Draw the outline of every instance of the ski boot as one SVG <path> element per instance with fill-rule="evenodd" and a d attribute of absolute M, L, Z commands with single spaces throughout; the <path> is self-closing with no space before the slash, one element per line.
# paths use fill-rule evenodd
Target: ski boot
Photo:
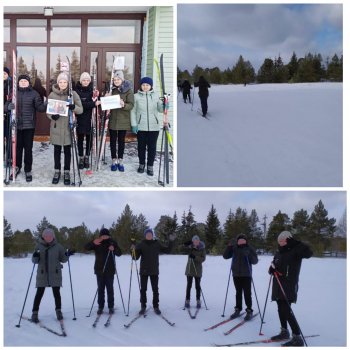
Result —
<path fill-rule="evenodd" d="M 282 346 L 287 347 L 302 347 L 304 346 L 304 342 L 301 336 L 302 335 L 297 335 L 293 334 L 291 340 L 283 344 L 282 345 Z"/>
<path fill-rule="evenodd" d="M 190 308 L 190 300 L 186 300 L 185 303 L 185 308 Z"/>
<path fill-rule="evenodd" d="M 147 175 L 152 176 L 154 175 L 153 168 L 153 166 L 147 166 Z"/>
<path fill-rule="evenodd" d="M 59 320 L 63 320 L 63 316 L 61 310 L 60 309 L 56 309 L 56 312 L 57 320 L 61 321 Z"/>
<path fill-rule="evenodd" d="M 237 308 L 236 307 L 234 313 L 229 317 L 232 319 L 234 319 L 240 316 L 241 312 L 241 310 Z"/>
<path fill-rule="evenodd" d="M 103 308 L 99 307 L 97 311 L 97 315 L 101 315 L 103 312 Z"/>
<path fill-rule="evenodd" d="M 109 314 L 114 314 L 115 310 L 114 311 L 114 307 L 110 307 L 112 308 L 109 308 Z"/>
<path fill-rule="evenodd" d="M 201 307 L 201 301 L 199 300 L 197 300 L 197 304 L 196 305 L 197 309 L 200 309 Z"/>
<path fill-rule="evenodd" d="M 274 336 L 271 337 L 271 340 L 286 340 L 290 338 L 290 334 L 288 330 L 289 329 L 281 328 L 281 332 L 278 335 Z"/>
<path fill-rule="evenodd" d="M 64 173 L 64 185 L 71 185 L 70 174 L 69 170 L 65 170 Z"/>
<path fill-rule="evenodd" d="M 33 311 L 32 314 L 31 318 L 31 322 L 35 323 L 39 323 L 38 315 L 38 311 Z"/>
<path fill-rule="evenodd" d="M 154 308 L 154 312 L 158 315 L 162 314 L 161 313 L 161 312 L 158 306 L 155 306 Z"/>
<path fill-rule="evenodd" d="M 30 172 L 26 172 L 25 174 L 26 182 L 31 182 L 32 180 L 32 173 Z"/>
<path fill-rule="evenodd" d="M 142 305 L 140 310 L 139 313 L 140 315 L 144 315 L 146 311 L 146 305 Z"/>
<path fill-rule="evenodd" d="M 139 167 L 137 171 L 139 173 L 144 173 L 145 168 L 145 164 L 139 164 Z"/>
<path fill-rule="evenodd" d="M 251 309 L 246 309 L 246 316 L 244 318 L 245 321 L 248 321 L 252 319 L 253 315 L 253 310 Z"/>

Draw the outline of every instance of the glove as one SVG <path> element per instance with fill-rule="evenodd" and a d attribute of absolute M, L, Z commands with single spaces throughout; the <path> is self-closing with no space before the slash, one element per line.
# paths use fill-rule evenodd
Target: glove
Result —
<path fill-rule="evenodd" d="M 36 251 L 33 253 L 33 257 L 35 258 L 39 258 L 40 256 L 40 251 Z"/>
<path fill-rule="evenodd" d="M 111 251 L 114 251 L 115 249 L 113 244 L 112 244 L 107 248 Z"/>
<path fill-rule="evenodd" d="M 75 108 L 75 104 L 69 104 L 69 106 L 68 106 L 70 110 L 74 110 Z"/>
<path fill-rule="evenodd" d="M 195 259 L 195 256 L 192 252 L 189 256 L 190 259 Z"/>
<path fill-rule="evenodd" d="M 271 276 L 272 275 L 276 272 L 276 268 L 273 262 L 272 262 L 269 268 L 268 272 Z"/>
<path fill-rule="evenodd" d="M 51 115 L 51 119 L 55 121 L 57 121 L 60 117 L 60 115 L 58 114 L 53 114 L 55 115 Z"/>
<path fill-rule="evenodd" d="M 192 241 L 190 240 L 183 243 L 184 246 L 188 246 L 192 245 Z"/>
<path fill-rule="evenodd" d="M 132 133 L 137 134 L 138 130 L 138 127 L 136 126 L 132 126 L 131 129 Z"/>
<path fill-rule="evenodd" d="M 67 249 L 67 251 L 65 253 L 66 256 L 68 257 L 75 254 L 76 251 L 73 249 Z"/>
<path fill-rule="evenodd" d="M 7 107 L 7 110 L 10 111 L 15 109 L 15 107 L 14 103 L 10 102 Z"/>

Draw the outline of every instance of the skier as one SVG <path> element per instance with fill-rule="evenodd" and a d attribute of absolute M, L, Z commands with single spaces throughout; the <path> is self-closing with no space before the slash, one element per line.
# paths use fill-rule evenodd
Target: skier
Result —
<path fill-rule="evenodd" d="M 209 92 L 208 88 L 212 87 L 210 85 L 203 76 L 199 76 L 199 81 L 194 83 L 194 86 L 199 88 L 199 92 L 198 93 L 201 103 L 201 105 L 203 116 L 204 117 L 206 116 L 208 108 L 207 100 L 209 96 Z"/>
<path fill-rule="evenodd" d="M 55 236 L 54 231 L 50 228 L 43 229 L 43 231 L 39 239 L 32 257 L 32 261 L 34 264 L 38 264 L 36 280 L 36 285 L 37 291 L 34 300 L 31 321 L 38 324 L 39 320 L 38 315 L 40 303 L 45 291 L 45 287 L 51 287 L 54 295 L 56 315 L 58 320 L 62 320 L 63 316 L 61 310 L 61 302 L 60 287 L 62 287 L 62 271 L 63 266 L 60 264 L 67 262 L 70 256 L 74 254 L 76 251 L 68 249 L 66 252 L 62 245 L 57 242 Z"/>
<path fill-rule="evenodd" d="M 91 149 L 92 144 L 91 135 L 91 126 L 92 110 L 101 103 L 99 100 L 93 101 L 93 88 L 90 75 L 86 72 L 83 72 L 80 77 L 79 81 L 76 85 L 76 90 L 81 100 L 83 108 L 83 113 L 77 116 L 77 134 L 78 142 L 79 164 L 79 169 L 90 168 L 89 157 Z M 84 142 L 84 138 L 86 139 L 85 156 L 83 146 Z M 99 94 L 97 91 L 97 95 Z"/>
<path fill-rule="evenodd" d="M 64 185 L 71 185 L 70 176 L 71 152 L 71 143 L 72 143 L 69 124 L 69 117 L 65 116 L 61 116 L 58 114 L 47 114 L 47 117 L 51 120 L 50 129 L 50 138 L 51 142 L 54 146 L 54 176 L 51 184 L 58 184 L 61 176 L 61 157 L 62 145 L 64 152 Z M 57 100 L 66 101 L 68 100 L 69 90 L 68 84 L 69 78 L 66 73 L 60 73 L 57 78 L 57 84 L 52 86 L 52 91 L 47 98 Z M 69 104 L 68 108 L 78 114 L 83 113 L 83 108 L 78 94 L 72 90 L 74 103 Z"/>
<path fill-rule="evenodd" d="M 157 140 L 159 135 L 159 131 L 162 126 L 157 112 L 163 113 L 163 104 L 156 92 L 153 89 L 153 80 L 149 77 L 143 77 L 140 82 L 140 88 L 134 97 L 134 107 L 131 111 L 131 128 L 133 133 L 137 134 L 139 164 L 138 173 L 144 173 L 146 161 L 146 148 L 147 150 L 147 175 L 153 176 L 153 166 L 156 153 Z"/>
<path fill-rule="evenodd" d="M 247 238 L 244 234 L 239 234 L 237 237 L 236 242 L 230 241 L 223 254 L 224 259 L 228 259 L 232 258 L 232 262 L 231 266 L 234 284 L 236 291 L 236 304 L 234 312 L 230 317 L 233 319 L 240 316 L 242 308 L 242 293 L 244 293 L 244 298 L 246 306 L 246 315 L 244 319 L 247 321 L 251 319 L 253 315 L 251 290 L 252 276 L 252 265 L 257 264 L 258 260 L 257 255 L 254 248 L 248 245 Z"/>
<path fill-rule="evenodd" d="M 188 308 L 190 307 L 190 294 L 192 286 L 193 278 L 195 279 L 196 297 L 196 304 L 197 308 L 201 308 L 201 303 L 200 299 L 201 295 L 201 286 L 202 268 L 202 264 L 206 258 L 205 244 L 200 239 L 198 235 L 194 235 L 191 241 L 185 242 L 184 245 L 189 250 L 188 261 L 186 267 L 185 274 L 187 278 L 186 296 L 185 307 Z"/>
<path fill-rule="evenodd" d="M 192 88 L 191 84 L 188 80 L 184 80 L 184 82 L 182 84 L 182 88 L 184 103 L 187 103 L 187 97 L 189 101 L 190 104 L 191 102 L 191 91 L 190 91 Z"/>
<path fill-rule="evenodd" d="M 141 309 L 139 313 L 144 314 L 146 310 L 147 298 L 147 286 L 148 278 L 150 278 L 153 294 L 153 308 L 155 313 L 159 315 L 161 312 L 159 308 L 159 293 L 158 289 L 159 271 L 159 253 L 170 253 L 173 245 L 174 236 L 170 233 L 169 238 L 169 245 L 165 246 L 157 240 L 153 231 L 151 228 L 147 228 L 144 232 L 145 239 L 143 240 L 135 246 L 134 243 L 131 247 L 131 251 L 135 250 L 135 255 L 134 259 L 138 260 L 141 256 L 140 271 L 141 287 L 140 294 Z"/>
<path fill-rule="evenodd" d="M 121 108 L 115 109 L 111 109 L 110 113 L 109 122 L 110 143 L 112 163 L 111 167 L 111 171 L 120 170 L 118 171 L 124 172 L 123 158 L 125 146 L 125 138 L 127 131 L 131 130 L 130 112 L 134 105 L 134 95 L 131 81 L 125 80 L 123 71 L 119 71 L 114 72 L 112 92 L 112 95 L 120 95 Z M 117 138 L 118 140 L 118 159 L 116 148 Z"/>
<path fill-rule="evenodd" d="M 292 234 L 288 231 L 284 231 L 279 234 L 277 241 L 279 246 L 278 250 L 274 256 L 273 260 L 269 269 L 270 274 L 277 274 L 279 280 L 286 295 L 286 298 L 281 289 L 275 276 L 273 280 L 272 291 L 272 300 L 277 302 L 279 318 L 281 325 L 281 332 L 277 335 L 270 338 L 273 340 L 288 340 L 290 336 L 287 326 L 288 322 L 292 330 L 293 336 L 291 340 L 283 344 L 282 346 L 304 346 L 304 345 L 299 326 L 291 310 L 291 303 L 296 303 L 298 287 L 298 283 L 302 260 L 304 258 L 309 259 L 313 254 L 309 246 L 293 238 Z"/>
<path fill-rule="evenodd" d="M 18 109 L 16 114 L 17 122 L 16 149 L 16 161 L 15 178 L 20 173 L 22 166 L 23 154 L 24 152 L 24 167 L 26 182 L 32 182 L 32 170 L 33 156 L 32 152 L 36 122 L 36 112 L 45 112 L 46 108 L 46 104 L 41 99 L 38 93 L 33 89 L 30 81 L 30 77 L 26 74 L 22 74 L 18 76 L 17 97 L 17 103 Z M 16 107 L 13 103 L 8 103 L 7 110 L 10 111 Z M 10 180 L 14 179 L 12 173 L 10 176 Z"/>
<path fill-rule="evenodd" d="M 122 253 L 116 241 L 112 239 L 109 230 L 103 227 L 100 232 L 99 237 L 89 242 L 85 246 L 86 250 L 95 250 L 95 259 L 94 270 L 97 279 L 98 293 L 98 309 L 97 314 L 102 314 L 103 312 L 105 301 L 105 288 L 107 291 L 107 302 L 110 315 L 114 313 L 114 290 L 113 286 L 114 280 L 114 275 L 116 271 L 115 262 L 115 255 L 120 257 Z"/>

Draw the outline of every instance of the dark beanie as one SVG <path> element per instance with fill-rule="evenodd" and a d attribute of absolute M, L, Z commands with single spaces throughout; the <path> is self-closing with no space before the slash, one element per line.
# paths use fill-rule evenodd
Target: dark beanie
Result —
<path fill-rule="evenodd" d="M 239 234 L 237 237 L 237 242 L 239 239 L 243 239 L 247 241 L 247 239 L 246 235 L 242 234 Z"/>
<path fill-rule="evenodd" d="M 110 236 L 110 231 L 106 228 L 102 228 L 100 232 L 100 236 L 106 235 Z"/>
<path fill-rule="evenodd" d="M 18 82 L 23 79 L 27 80 L 30 84 L 31 82 L 29 75 L 25 74 L 21 74 L 20 76 L 19 74 L 18 81 Z"/>
<path fill-rule="evenodd" d="M 143 77 L 140 81 L 140 85 L 145 84 L 149 84 L 152 88 L 153 86 L 153 82 L 152 78 L 148 77 Z"/>
<path fill-rule="evenodd" d="M 152 229 L 151 228 L 147 228 L 146 230 L 145 228 L 144 235 L 145 237 L 147 233 L 150 232 L 151 232 L 154 237 L 154 233 Z"/>
<path fill-rule="evenodd" d="M 7 73 L 9 75 L 10 75 L 10 71 L 9 68 L 5 67 L 4 67 L 3 71 Z"/>

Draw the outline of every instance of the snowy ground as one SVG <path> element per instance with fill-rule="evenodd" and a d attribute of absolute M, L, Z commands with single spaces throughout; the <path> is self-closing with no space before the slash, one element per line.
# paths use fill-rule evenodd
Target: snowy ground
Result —
<path fill-rule="evenodd" d="M 137 146 L 136 142 L 126 143 L 124 158 L 125 173 L 117 171 L 113 173 L 110 168 L 111 162 L 109 143 L 107 144 L 106 157 L 107 164 L 102 164 L 98 172 L 94 171 L 92 175 L 86 173 L 86 169 L 81 170 L 82 187 L 161 187 L 158 184 L 159 160 L 159 154 L 158 152 L 154 166 L 154 176 L 149 176 L 145 173 L 141 174 L 137 173 L 138 165 Z M 33 180 L 30 184 L 26 182 L 23 169 L 16 179 L 15 183 L 10 183 L 9 187 L 61 187 L 68 188 L 63 183 L 63 175 L 58 185 L 53 185 L 52 180 L 54 172 L 54 156 L 53 158 L 54 147 L 48 143 L 34 142 L 33 153 Z M 170 161 L 170 182 L 169 187 L 173 187 L 173 163 Z M 73 169 L 71 164 L 71 180 L 73 180 Z M 162 165 L 161 179 L 163 182 L 163 163 Z M 63 152 L 61 158 L 62 166 L 64 161 Z"/>
<path fill-rule="evenodd" d="M 236 321 L 207 332 L 203 329 L 223 320 L 222 315 L 230 262 L 218 257 L 209 256 L 204 264 L 204 275 L 202 281 L 202 287 L 208 310 L 202 309 L 195 320 L 190 319 L 186 311 L 182 310 L 184 301 L 186 280 L 184 273 L 187 257 L 166 255 L 160 257 L 160 307 L 164 315 L 177 324 L 171 327 L 151 311 L 146 318 L 138 319 L 128 330 L 123 327 L 140 308 L 136 276 L 133 277 L 129 318 L 124 315 L 116 278 L 114 284 L 117 310 L 109 329 L 102 326 L 107 317 L 103 316 L 96 329 L 92 328 L 94 317 L 87 317 L 96 291 L 96 282 L 93 273 L 94 256 L 89 255 L 75 255 L 70 258 L 77 320 L 73 321 L 73 311 L 67 263 L 63 271 L 62 306 L 68 336 L 64 338 L 52 334 L 27 321 L 22 320 L 20 329 L 15 327 L 18 322 L 33 265 L 29 258 L 17 259 L 4 258 L 4 346 L 194 346 L 210 346 L 214 343 L 222 344 L 264 339 L 279 332 L 279 325 L 276 303 L 268 301 L 263 328 L 264 336 L 259 336 L 260 322 L 259 316 L 230 335 L 224 337 L 223 332 L 230 328 Z M 300 278 L 298 302 L 293 309 L 304 335 L 320 334 L 319 338 L 307 338 L 308 346 L 346 346 L 346 259 L 311 258 L 303 261 Z M 253 276 L 260 306 L 263 310 L 269 279 L 267 272 L 272 256 L 263 256 L 254 268 Z M 53 295 L 48 289 L 43 298 L 39 316 L 44 324 L 58 330 L 60 325 L 55 321 Z M 117 269 L 126 308 L 127 304 L 130 273 L 130 256 L 117 257 Z M 24 314 L 30 316 L 35 292 L 35 271 L 24 312 Z M 228 316 L 234 307 L 234 296 L 233 285 L 231 280 L 225 316 Z M 257 310 L 254 294 L 253 295 L 253 308 Z M 149 285 L 148 298 L 151 301 L 151 289 Z M 194 288 L 191 297 L 194 299 Z M 94 306 L 93 315 L 97 312 Z"/>
<path fill-rule="evenodd" d="M 197 112 L 200 105 L 197 88 L 195 93 L 193 111 L 190 104 L 184 104 L 181 93 L 178 97 L 178 186 L 303 186 L 342 186 L 343 133 L 342 128 L 342 101 L 343 85 L 339 83 L 307 83 L 305 84 L 277 84 L 212 86 L 208 101 L 210 120 L 203 119 Z"/>

